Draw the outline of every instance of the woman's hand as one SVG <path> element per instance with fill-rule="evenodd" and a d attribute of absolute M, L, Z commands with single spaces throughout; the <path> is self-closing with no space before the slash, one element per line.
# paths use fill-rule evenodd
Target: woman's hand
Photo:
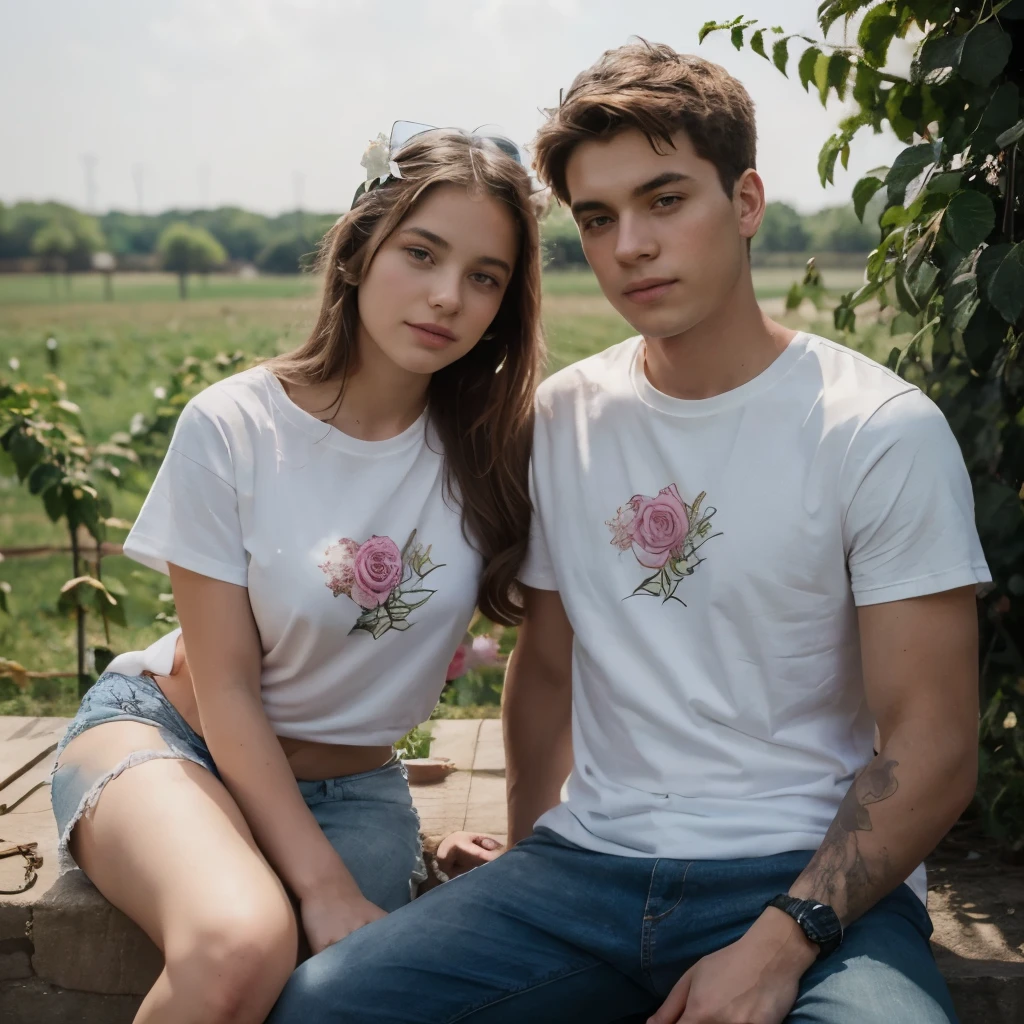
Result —
<path fill-rule="evenodd" d="M 301 920 L 312 953 L 316 954 L 372 921 L 387 916 L 386 912 L 357 893 L 335 892 L 325 891 L 300 901 Z"/>
<path fill-rule="evenodd" d="M 439 869 L 449 878 L 458 876 L 482 864 L 495 859 L 505 851 L 505 847 L 493 837 L 480 834 L 460 831 L 451 833 L 439 844 L 435 857 Z"/>

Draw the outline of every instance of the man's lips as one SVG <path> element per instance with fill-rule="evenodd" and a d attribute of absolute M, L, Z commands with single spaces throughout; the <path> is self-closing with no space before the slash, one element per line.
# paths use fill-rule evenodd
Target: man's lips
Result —
<path fill-rule="evenodd" d="M 661 278 L 648 278 L 633 283 L 624 290 L 623 294 L 632 301 L 640 303 L 652 302 L 662 297 L 676 281 L 675 279 Z"/>

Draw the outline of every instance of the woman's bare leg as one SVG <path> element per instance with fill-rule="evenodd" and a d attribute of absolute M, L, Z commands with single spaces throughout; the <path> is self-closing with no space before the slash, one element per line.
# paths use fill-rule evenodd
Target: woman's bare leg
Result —
<path fill-rule="evenodd" d="M 136 1024 L 240 1024 L 263 1021 L 296 964 L 297 924 L 286 891 L 257 848 L 238 807 L 222 783 L 201 766 L 183 759 L 154 758 L 129 768 L 106 784 L 94 809 L 76 824 L 71 839 L 71 854 L 100 891 L 114 905 L 136 922 L 163 952 L 166 966 L 135 1017 Z M 102 776 L 134 752 L 167 749 L 157 728 L 134 722 L 110 722 L 87 730 L 68 745 L 59 762 Z"/>

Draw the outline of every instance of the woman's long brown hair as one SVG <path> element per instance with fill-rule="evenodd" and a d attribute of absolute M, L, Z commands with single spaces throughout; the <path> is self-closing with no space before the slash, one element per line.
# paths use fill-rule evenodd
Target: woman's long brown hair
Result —
<path fill-rule="evenodd" d="M 411 140 L 396 157 L 402 176 L 361 195 L 350 211 L 339 219 L 321 242 L 319 266 L 324 275 L 324 292 L 318 319 L 307 341 L 296 350 L 271 360 L 268 365 L 282 381 L 298 384 L 339 381 L 339 398 L 358 363 L 358 289 L 378 248 L 433 187 L 443 184 L 461 185 L 473 194 L 490 196 L 505 203 L 516 219 L 518 238 L 517 262 L 499 310 L 486 336 L 469 353 L 432 375 L 428 389 L 428 413 L 444 449 L 446 498 L 460 506 L 464 534 L 485 560 L 477 606 L 493 622 L 517 625 L 523 612 L 515 580 L 526 552 L 531 512 L 528 485 L 534 395 L 545 354 L 540 320 L 541 266 L 536 200 L 526 171 L 491 144 L 459 132 L 433 131 Z"/>

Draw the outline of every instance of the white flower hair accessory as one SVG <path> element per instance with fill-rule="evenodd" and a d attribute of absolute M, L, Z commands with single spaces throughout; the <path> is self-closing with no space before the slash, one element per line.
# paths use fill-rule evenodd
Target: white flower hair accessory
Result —
<path fill-rule="evenodd" d="M 401 179 L 402 175 L 398 164 L 392 159 L 390 141 L 382 132 L 375 139 L 371 140 L 359 163 L 366 170 L 366 179 L 354 195 L 353 204 L 365 192 L 369 191 L 385 183 L 392 178 Z"/>

